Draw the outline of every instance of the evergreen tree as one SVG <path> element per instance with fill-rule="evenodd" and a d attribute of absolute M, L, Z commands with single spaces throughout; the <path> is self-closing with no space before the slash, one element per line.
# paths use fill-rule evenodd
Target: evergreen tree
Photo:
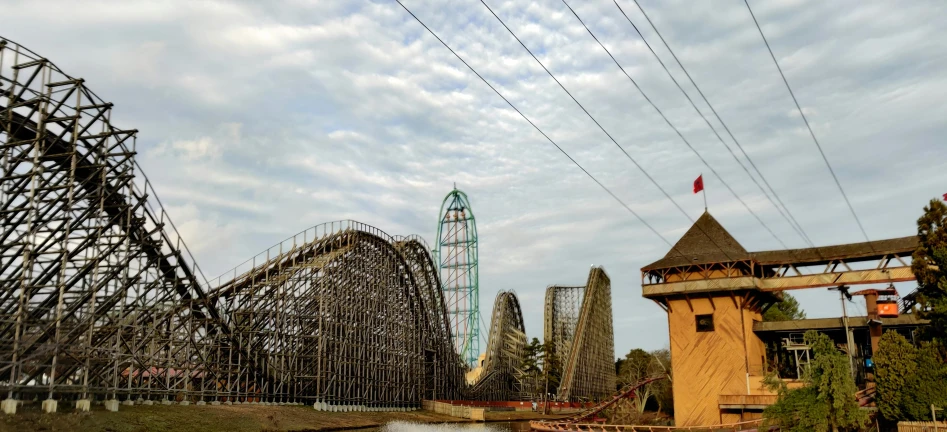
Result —
<path fill-rule="evenodd" d="M 547 341 L 543 346 L 543 373 L 545 377 L 547 387 L 549 393 L 554 395 L 558 393 L 559 386 L 561 382 L 562 374 L 562 367 L 561 360 L 556 352 L 552 341 Z"/>
<path fill-rule="evenodd" d="M 873 357 L 875 368 L 875 379 L 877 391 L 877 404 L 882 417 L 889 420 L 904 420 L 908 418 L 904 409 L 905 401 L 908 397 L 905 394 L 911 382 L 916 379 L 917 371 L 917 350 L 903 336 L 896 332 L 890 331 L 884 333 L 880 339 L 877 352 Z"/>
<path fill-rule="evenodd" d="M 910 421 L 931 420 L 930 405 L 943 406 L 947 405 L 947 365 L 938 346 L 927 342 L 919 349 L 910 344 L 903 336 L 895 332 L 889 331 L 884 334 L 879 343 L 879 351 L 875 357 L 876 380 L 878 392 L 877 399 L 879 410 L 885 419 L 893 421 L 905 420 Z"/>
<path fill-rule="evenodd" d="M 768 309 L 763 315 L 763 321 L 783 321 L 805 319 L 806 315 L 799 303 L 794 297 L 787 293 L 783 293 L 783 301 L 777 303 Z"/>
<path fill-rule="evenodd" d="M 912 269 L 918 284 L 918 302 L 921 307 L 920 316 L 931 321 L 930 336 L 939 340 L 943 343 L 947 343 L 947 205 L 938 200 L 931 200 L 930 204 L 925 209 L 925 213 L 918 221 L 918 232 L 919 244 L 913 255 Z"/>
<path fill-rule="evenodd" d="M 524 352 L 523 361 L 520 368 L 524 376 L 523 381 L 525 391 L 534 397 L 536 397 L 543 394 L 544 388 L 543 375 L 542 371 L 544 358 L 544 346 L 537 338 L 533 338 L 524 348 Z"/>
<path fill-rule="evenodd" d="M 769 376 L 766 383 L 778 390 L 779 397 L 776 403 L 765 409 L 764 416 L 768 421 L 774 421 L 790 432 L 822 432 L 857 431 L 867 423 L 867 414 L 859 408 L 855 397 L 856 387 L 851 374 L 851 367 L 847 357 L 837 349 L 829 337 L 821 333 L 811 330 L 805 333 L 805 340 L 814 354 L 808 371 L 803 378 L 804 387 L 791 390 L 782 382 Z"/>
<path fill-rule="evenodd" d="M 544 350 L 543 344 L 537 338 L 533 338 L 524 348 L 524 356 L 521 368 L 522 371 L 527 374 L 541 373 Z"/>
<path fill-rule="evenodd" d="M 930 406 L 934 405 L 938 407 L 947 408 L 947 364 L 945 364 L 943 356 L 939 347 L 931 343 L 924 343 L 917 351 L 917 364 L 916 373 L 907 387 L 906 394 L 911 395 L 904 398 L 905 411 L 909 420 L 931 420 L 931 413 Z"/>

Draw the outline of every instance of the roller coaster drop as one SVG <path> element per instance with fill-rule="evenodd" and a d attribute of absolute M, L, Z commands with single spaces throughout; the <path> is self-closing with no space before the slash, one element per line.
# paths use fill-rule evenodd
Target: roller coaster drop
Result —
<path fill-rule="evenodd" d="M 5 392 L 4 410 L 17 400 L 75 400 L 77 408 L 87 409 L 91 400 L 106 400 L 106 408 L 118 409 L 118 403 L 305 403 L 324 410 L 398 410 L 418 408 L 422 399 L 511 400 L 522 396 L 518 385 L 525 335 L 518 301 L 513 293 L 500 293 L 494 309 L 487 348 L 478 373 L 465 377 L 467 359 L 457 353 L 451 335 L 452 327 L 437 264 L 421 238 L 391 236 L 371 226 L 348 220 L 316 226 L 280 243 L 218 279 L 207 282 L 134 158 L 137 131 L 115 128 L 110 122 L 112 104 L 103 102 L 83 82 L 63 73 L 52 62 L 0 37 L 0 258 L 0 391 Z M 606 330 L 601 317 L 578 318 L 576 335 L 598 332 L 602 335 L 576 337 L 577 345 L 612 337 L 609 303 Z M 582 384 L 591 375 L 578 372 L 569 387 L 587 397 L 605 384 Z M 585 312 L 605 306 L 598 293 Z M 573 365 L 588 361 L 573 347 Z"/>

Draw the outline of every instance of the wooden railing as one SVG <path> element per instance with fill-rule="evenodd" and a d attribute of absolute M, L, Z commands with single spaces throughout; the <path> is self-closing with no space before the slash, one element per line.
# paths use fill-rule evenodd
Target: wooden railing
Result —
<path fill-rule="evenodd" d="M 931 421 L 925 422 L 898 422 L 898 432 L 931 432 L 935 431 L 935 422 Z M 943 432 L 947 432 L 947 422 L 939 421 L 936 424 L 937 431 Z"/>
<path fill-rule="evenodd" d="M 774 404 L 779 396 L 776 395 L 720 395 L 718 399 L 718 405 L 757 405 L 766 406 Z"/>

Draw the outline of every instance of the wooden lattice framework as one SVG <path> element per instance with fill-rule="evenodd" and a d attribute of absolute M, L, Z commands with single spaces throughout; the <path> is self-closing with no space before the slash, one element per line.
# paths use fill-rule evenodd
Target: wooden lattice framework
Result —
<path fill-rule="evenodd" d="M 309 402 L 324 409 L 405 409 L 419 406 L 422 398 L 457 398 L 464 391 L 463 364 L 453 350 L 439 277 L 428 248 L 418 237 L 395 237 L 351 220 L 320 225 L 294 236 L 208 284 L 135 160 L 136 131 L 117 128 L 110 123 L 112 104 L 101 101 L 81 80 L 68 76 L 48 60 L 8 40 L 0 39 L 0 237 L 0 389 L 8 399 L 112 399 L 130 403 L 159 400 L 206 403 Z"/>
<path fill-rule="evenodd" d="M 112 106 L 45 58 L 0 37 L 0 239 L 0 389 L 8 399 L 109 400 L 112 406 L 160 401 L 210 403 L 307 403 L 324 410 L 416 409 L 423 399 L 511 400 L 522 397 L 519 381 L 526 337 L 519 302 L 513 293 L 500 293 L 495 304 L 481 378 L 469 384 L 464 380 L 465 362 L 455 351 L 450 318 L 436 262 L 421 238 L 391 236 L 374 227 L 350 220 L 318 225 L 284 241 L 208 283 L 135 160 L 136 129 L 119 129 L 110 123 Z M 575 399 L 607 395 L 615 383 L 611 371 L 612 339 L 609 282 L 602 269 L 593 269 L 571 332 L 573 340 L 566 365 L 567 390 Z"/>
<path fill-rule="evenodd" d="M 553 354 L 562 364 L 562 375 L 556 399 L 563 401 L 580 401 L 599 400 L 610 396 L 615 392 L 614 344 L 610 284 L 610 279 L 601 267 L 593 267 L 589 274 L 587 284 L 583 287 L 551 286 L 547 288 L 545 304 L 545 341 L 552 346 Z"/>
<path fill-rule="evenodd" d="M 470 399 L 493 401 L 508 401 L 525 399 L 528 395 L 524 394 L 522 384 L 524 377 L 522 366 L 526 341 L 526 336 L 521 307 L 515 293 L 508 291 L 501 291 L 497 294 L 490 323 L 487 349 L 481 356 L 481 365 L 469 373 L 472 386 L 467 395 Z"/>
<path fill-rule="evenodd" d="M 0 388 L 9 398 L 35 393 L 51 398 L 64 392 L 86 398 L 92 394 L 113 397 L 129 394 L 136 382 L 148 381 L 150 394 L 169 396 L 174 388 L 185 388 L 194 364 L 184 360 L 207 348 L 209 338 L 224 340 L 239 352 L 242 348 L 231 339 L 227 328 L 215 325 L 221 318 L 206 302 L 200 271 L 134 159 L 136 130 L 120 129 L 110 124 L 112 104 L 103 102 L 78 79 L 68 76 L 46 59 L 10 41 L 0 38 L 0 207 L 0 375 Z M 213 326 L 214 332 L 196 330 Z"/>
<path fill-rule="evenodd" d="M 464 386 L 462 380 L 463 365 L 451 347 L 448 322 L 436 269 L 426 245 L 417 237 L 391 237 L 376 228 L 349 220 L 319 225 L 279 244 L 213 282 L 208 297 L 215 303 L 237 339 L 245 342 L 253 361 L 243 363 L 239 356 L 225 355 L 218 364 L 227 371 L 226 388 L 211 393 L 223 392 L 240 400 L 254 397 L 253 392 L 280 399 L 304 399 L 322 410 L 418 407 L 421 400 L 458 398 Z M 253 385 L 240 384 L 244 379 Z"/>

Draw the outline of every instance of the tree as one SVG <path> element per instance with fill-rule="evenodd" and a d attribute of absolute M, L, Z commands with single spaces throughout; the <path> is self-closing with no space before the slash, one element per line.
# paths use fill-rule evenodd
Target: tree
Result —
<path fill-rule="evenodd" d="M 809 330 L 803 338 L 814 354 L 809 369 L 803 378 L 804 386 L 798 389 L 790 389 L 781 381 L 772 376 L 768 376 L 766 382 L 770 387 L 778 391 L 779 396 L 777 402 L 764 410 L 764 417 L 769 421 L 775 421 L 783 428 L 791 432 L 815 431 L 820 432 L 856 431 L 867 424 L 867 413 L 859 409 L 855 396 L 856 388 L 851 372 L 851 366 L 847 357 L 836 348 L 829 337 L 821 333 Z"/>
<path fill-rule="evenodd" d="M 784 292 L 782 301 L 775 304 L 767 309 L 762 316 L 763 321 L 787 321 L 792 320 L 805 319 L 806 315 L 796 298 L 789 294 Z M 781 347 L 780 342 L 771 342 L 766 344 L 766 355 L 767 359 L 771 359 L 769 366 L 782 377 L 795 377 L 797 373 L 790 353 Z"/>
<path fill-rule="evenodd" d="M 908 388 L 908 383 L 915 379 L 917 373 L 916 350 L 904 337 L 896 332 L 888 331 L 883 334 L 879 341 L 877 353 L 873 356 L 877 394 L 877 404 L 882 417 L 889 420 L 903 420 L 907 418 L 904 408 L 905 392 Z"/>
<path fill-rule="evenodd" d="M 658 410 L 673 416 L 673 391 L 671 379 L 671 357 L 669 349 L 660 349 L 651 353 L 662 373 L 666 375 L 665 379 L 658 381 L 653 384 L 654 398 L 658 405 Z"/>
<path fill-rule="evenodd" d="M 557 354 L 553 343 L 551 340 L 543 344 L 543 373 L 545 377 L 547 392 L 551 394 L 557 394 L 562 376 L 562 367 L 561 360 Z"/>
<path fill-rule="evenodd" d="M 621 387 L 631 384 L 639 382 L 650 376 L 653 361 L 651 356 L 648 352 L 638 348 L 630 350 L 621 363 L 617 381 Z M 639 414 L 643 413 L 645 406 L 651 395 L 651 389 L 648 384 L 638 389 L 636 397 L 633 401 L 635 407 Z"/>
<path fill-rule="evenodd" d="M 520 368 L 524 376 L 524 383 L 526 386 L 526 392 L 532 395 L 539 395 L 543 393 L 542 371 L 544 359 L 544 346 L 537 338 L 533 338 L 531 342 L 524 347 L 524 352 L 523 361 Z"/>
<path fill-rule="evenodd" d="M 763 321 L 783 321 L 805 319 L 807 314 L 801 309 L 799 302 L 794 297 L 787 293 L 783 293 L 783 300 L 770 307 L 763 315 Z"/>
<path fill-rule="evenodd" d="M 543 356 L 544 352 L 543 345 L 537 338 L 533 338 L 530 343 L 524 347 L 524 356 L 521 368 L 524 373 L 529 374 L 541 372 Z"/>
<path fill-rule="evenodd" d="M 637 348 L 631 350 L 624 358 L 618 361 L 618 374 L 617 381 L 620 387 L 640 382 L 654 376 L 664 374 L 664 365 L 658 359 L 658 355 L 663 353 L 661 351 L 649 352 Z M 639 414 L 643 413 L 649 400 L 658 397 L 658 392 L 665 390 L 660 386 L 661 381 L 647 384 L 638 389 L 636 398 L 632 401 Z M 666 402 L 666 398 L 662 400 L 654 400 L 661 410 L 662 403 Z M 667 355 L 668 361 L 670 356 L 668 351 Z"/>
<path fill-rule="evenodd" d="M 925 212 L 918 221 L 918 234 L 919 244 L 913 255 L 912 269 L 918 284 L 918 303 L 921 307 L 919 313 L 922 318 L 929 319 L 931 323 L 929 330 L 931 337 L 939 340 L 943 343 L 947 343 L 947 205 L 940 201 L 935 199 L 925 208 Z"/>
<path fill-rule="evenodd" d="M 913 346 L 901 335 L 895 332 L 889 331 L 884 334 L 879 343 L 879 351 L 875 356 L 876 381 L 878 392 L 878 404 L 879 410 L 884 418 L 891 421 L 906 420 L 931 420 L 930 405 L 944 406 L 947 402 L 947 366 L 944 362 L 938 346 L 927 342 L 919 349 Z"/>
<path fill-rule="evenodd" d="M 907 390 L 912 397 L 905 398 L 905 412 L 910 420 L 931 420 L 930 406 L 947 407 L 947 368 L 939 346 L 925 341 L 917 351 L 917 371 Z"/>

